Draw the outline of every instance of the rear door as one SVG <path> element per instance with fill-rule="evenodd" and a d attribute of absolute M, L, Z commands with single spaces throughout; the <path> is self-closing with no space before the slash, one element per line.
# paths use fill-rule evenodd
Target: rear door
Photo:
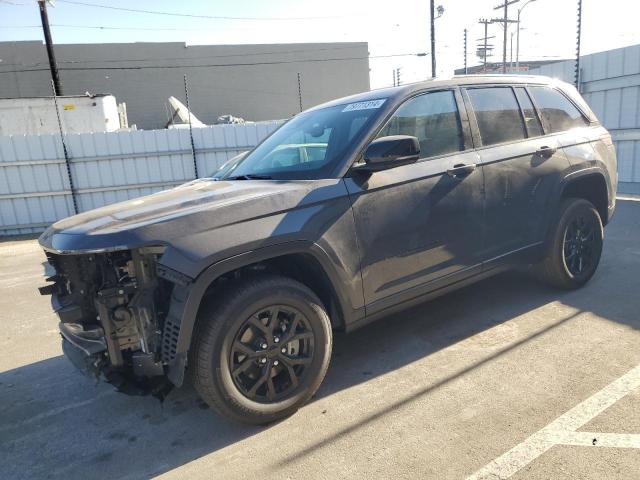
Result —
<path fill-rule="evenodd" d="M 533 105 L 525 86 L 494 85 L 467 88 L 464 93 L 470 109 L 470 119 L 475 135 L 485 180 L 485 220 L 482 257 L 487 261 L 487 266 L 508 254 L 519 251 L 523 252 L 542 241 L 544 237 L 543 227 L 548 204 L 554 189 L 569 164 L 556 138 L 545 136 L 539 114 Z"/>
<path fill-rule="evenodd" d="M 457 106 L 463 103 L 458 90 L 442 90 L 420 94 L 409 99 L 399 107 L 379 133 L 378 137 L 402 134 L 418 137 L 421 149 L 421 158 L 416 163 L 369 174 L 355 173 L 345 181 L 352 201 L 361 258 L 364 291 L 368 314 L 421 293 L 438 280 L 445 282 L 459 274 L 469 274 L 481 269 L 479 256 L 482 221 L 482 172 L 476 165 L 479 159 L 472 148 L 466 113 Z"/>

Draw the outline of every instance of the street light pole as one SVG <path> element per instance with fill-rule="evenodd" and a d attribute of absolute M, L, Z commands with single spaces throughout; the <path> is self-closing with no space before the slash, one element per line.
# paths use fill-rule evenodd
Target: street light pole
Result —
<path fill-rule="evenodd" d="M 435 19 L 439 18 L 444 14 L 444 9 L 442 5 L 437 6 L 437 15 L 435 15 L 436 8 L 435 7 L 435 0 L 430 0 L 430 16 L 431 38 L 431 48 L 432 78 L 436 78 L 436 64 L 435 41 Z"/>
<path fill-rule="evenodd" d="M 521 13 L 528 4 L 537 0 L 528 0 L 522 7 L 518 9 L 517 24 L 516 50 L 516 71 L 519 67 L 519 58 L 520 36 L 520 21 Z"/>

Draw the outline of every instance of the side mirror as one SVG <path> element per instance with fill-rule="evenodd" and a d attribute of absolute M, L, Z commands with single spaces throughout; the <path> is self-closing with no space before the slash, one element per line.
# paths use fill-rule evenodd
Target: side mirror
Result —
<path fill-rule="evenodd" d="M 373 172 L 392 168 L 413 163 L 418 160 L 420 151 L 420 144 L 416 137 L 404 135 L 396 135 L 378 138 L 371 142 L 365 151 L 364 156 L 365 163 L 354 168 L 357 170 Z"/>

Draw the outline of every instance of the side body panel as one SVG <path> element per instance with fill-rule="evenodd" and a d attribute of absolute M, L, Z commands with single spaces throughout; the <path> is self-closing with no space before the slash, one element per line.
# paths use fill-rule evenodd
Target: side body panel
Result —
<path fill-rule="evenodd" d="M 469 119 L 483 170 L 485 182 L 485 196 L 482 250 L 481 255 L 485 263 L 484 268 L 488 269 L 504 260 L 510 262 L 519 260 L 515 256 L 526 255 L 544 240 L 548 218 L 546 213 L 555 206 L 555 193 L 570 166 L 556 138 L 535 133 L 534 123 L 541 124 L 537 112 L 530 112 L 532 125 L 523 129 L 527 138 L 500 144 L 483 146 L 477 119 L 467 89 L 463 89 L 463 96 L 469 112 Z M 523 106 L 519 97 L 518 102 L 524 127 Z M 541 149 L 546 149 L 552 154 L 540 154 Z M 527 98 L 526 92 L 521 92 Z"/>
<path fill-rule="evenodd" d="M 483 258 L 488 261 L 506 254 L 533 246 L 543 241 L 545 234 L 546 213 L 555 206 L 555 193 L 569 167 L 566 156 L 553 138 L 537 137 L 506 145 L 491 147 L 479 151 L 485 178 L 485 229 Z M 558 149 L 549 157 L 542 156 L 536 152 L 544 146 Z"/>
<path fill-rule="evenodd" d="M 462 179 L 449 176 L 447 170 L 458 164 L 477 164 L 477 153 L 469 151 L 375 173 L 369 176 L 355 176 L 346 183 L 351 196 L 362 258 L 362 270 L 364 293 L 368 313 L 384 306 L 393 301 L 391 297 L 441 278 L 479 265 L 480 236 L 482 225 L 482 172 L 478 168 Z"/>
<path fill-rule="evenodd" d="M 602 220 L 606 224 L 609 220 L 615 208 L 615 199 L 618 181 L 616 153 L 611 137 L 604 127 L 598 126 L 593 126 L 573 132 L 567 132 L 561 135 L 560 140 L 571 166 L 571 173 L 585 173 L 602 175 L 606 183 L 607 189 L 607 197 L 608 217 Z"/>

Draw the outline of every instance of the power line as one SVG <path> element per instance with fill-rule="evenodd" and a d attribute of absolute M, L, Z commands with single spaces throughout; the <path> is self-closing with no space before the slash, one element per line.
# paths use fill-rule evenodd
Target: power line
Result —
<path fill-rule="evenodd" d="M 163 69 L 200 68 L 231 67 L 248 66 L 273 65 L 299 63 L 309 63 L 335 61 L 356 60 L 383 58 L 389 58 L 407 56 L 426 56 L 422 53 L 408 53 L 406 54 L 382 55 L 377 56 L 355 57 L 330 58 L 326 59 L 304 59 L 288 61 L 258 62 L 215 64 L 185 65 L 153 65 L 131 66 L 97 67 L 64 67 L 58 69 L 61 71 L 103 71 L 126 70 Z M 11 70 L 0 71 L 0 73 L 19 73 L 35 71 L 46 71 L 50 69 L 46 68 L 35 68 L 33 69 Z"/>
<path fill-rule="evenodd" d="M 62 28 L 92 29 L 107 30 L 119 30 L 152 31 L 177 31 L 200 30 L 211 30 L 211 27 L 128 27 L 106 26 L 73 25 L 67 24 L 50 24 L 51 27 Z M 7 29 L 22 29 L 41 28 L 39 25 L 2 25 L 0 28 Z"/>
<path fill-rule="evenodd" d="M 345 17 L 344 15 L 332 16 L 287 17 L 247 17 L 225 16 L 220 16 L 204 15 L 181 13 L 161 11 L 151 10 L 137 9 L 85 2 L 70 0 L 57 0 L 61 3 L 65 3 L 82 6 L 137 13 L 168 16 L 211 19 L 218 20 L 252 20 L 271 21 L 294 20 L 336 19 Z"/>

